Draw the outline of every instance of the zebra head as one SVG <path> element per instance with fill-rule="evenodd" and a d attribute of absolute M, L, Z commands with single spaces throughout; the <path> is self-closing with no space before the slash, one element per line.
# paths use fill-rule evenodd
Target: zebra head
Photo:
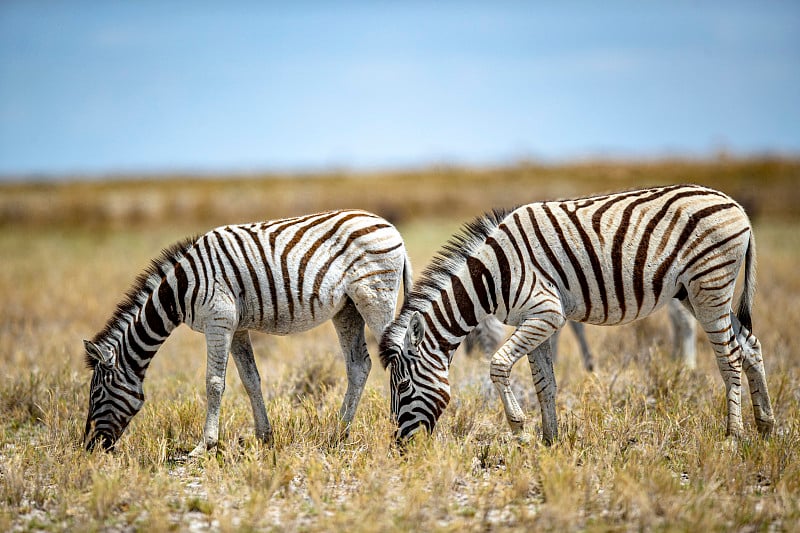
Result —
<path fill-rule="evenodd" d="M 421 429 L 432 432 L 438 419 L 441 415 L 450 399 L 450 391 L 447 376 L 447 366 L 431 365 L 431 359 L 422 342 L 425 335 L 424 321 L 420 312 L 413 312 L 406 329 L 388 330 L 382 339 L 380 356 L 385 368 L 390 372 L 391 415 L 397 426 L 395 437 L 397 443 L 401 445 Z"/>
<path fill-rule="evenodd" d="M 142 380 L 137 378 L 132 379 L 119 367 L 116 349 L 112 346 L 88 341 L 84 341 L 87 363 L 93 370 L 89 396 L 89 408 L 83 440 L 85 448 L 90 452 L 99 443 L 103 450 L 110 451 L 133 417 L 141 408 L 144 402 Z"/>

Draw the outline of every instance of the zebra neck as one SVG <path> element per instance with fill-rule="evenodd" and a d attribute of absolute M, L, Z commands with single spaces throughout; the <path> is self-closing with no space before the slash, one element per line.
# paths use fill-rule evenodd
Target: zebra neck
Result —
<path fill-rule="evenodd" d="M 452 302 L 447 292 L 443 290 L 438 297 L 431 300 L 429 308 L 422 313 L 426 324 L 426 334 L 424 340 L 426 350 L 434 357 L 449 365 L 456 350 L 468 335 L 488 314 L 479 306 L 475 306 L 472 301 L 462 302 Z"/>
<path fill-rule="evenodd" d="M 116 323 L 107 330 L 109 335 L 114 339 L 114 345 L 118 347 L 119 361 L 120 366 L 131 371 L 142 379 L 153 357 L 172 332 L 182 321 L 177 313 L 175 300 L 171 290 L 165 291 L 163 287 L 170 288 L 165 279 L 153 291 L 144 291 L 137 295 L 128 309 L 123 313 L 118 315 Z"/>

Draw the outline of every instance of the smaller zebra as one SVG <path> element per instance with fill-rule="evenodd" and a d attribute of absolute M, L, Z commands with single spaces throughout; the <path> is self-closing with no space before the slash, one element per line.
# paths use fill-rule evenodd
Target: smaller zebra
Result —
<path fill-rule="evenodd" d="M 672 299 L 667 305 L 672 329 L 672 358 L 681 361 L 686 368 L 692 369 L 696 368 L 695 323 L 690 312 L 676 299 Z M 490 356 L 495 353 L 506 337 L 504 325 L 493 315 L 489 315 L 478 324 L 467 336 L 464 340 L 464 345 L 467 353 L 472 353 L 479 348 L 482 353 Z M 594 371 L 594 358 L 586 338 L 585 325 L 579 322 L 570 321 L 569 324 L 578 342 L 584 367 L 589 372 Z M 554 364 L 558 357 L 558 346 L 561 330 L 557 330 L 549 339 Z"/>
<path fill-rule="evenodd" d="M 334 324 L 345 359 L 348 385 L 339 414 L 347 429 L 353 418 L 372 365 L 365 341 L 365 323 L 378 339 L 394 315 L 401 280 L 407 293 L 411 284 L 411 267 L 401 235 L 389 222 L 371 213 L 358 210 L 339 210 L 267 222 L 219 227 L 199 237 L 187 239 L 165 250 L 141 275 L 101 332 L 85 344 L 87 365 L 93 370 L 84 440 L 89 451 L 99 443 L 105 449 L 111 449 L 144 403 L 143 381 L 150 362 L 166 338 L 181 323 L 205 334 L 207 347 L 207 414 L 202 439 L 190 455 L 197 456 L 218 444 L 220 406 L 229 351 L 233 357 L 252 406 L 256 438 L 268 443 L 272 441 L 272 430 L 266 411 L 248 330 L 283 335 L 308 330 L 330 319 Z"/>

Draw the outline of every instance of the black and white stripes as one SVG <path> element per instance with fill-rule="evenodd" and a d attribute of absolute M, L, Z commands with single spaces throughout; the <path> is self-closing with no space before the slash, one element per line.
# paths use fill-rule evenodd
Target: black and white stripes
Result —
<path fill-rule="evenodd" d="M 381 362 L 390 369 L 393 413 L 399 425 L 399 438 L 407 437 L 421 427 L 432 429 L 449 400 L 448 370 L 453 351 L 478 322 L 490 314 L 517 329 L 492 358 L 491 377 L 502 398 L 508 421 L 514 430 L 522 430 L 524 416 L 508 384 L 512 364 L 527 354 L 542 409 L 545 441 L 551 441 L 557 434 L 554 399 L 556 389 L 548 340 L 568 320 L 603 325 L 623 324 L 646 316 L 675 297 L 693 313 L 711 340 L 726 387 L 728 400 L 728 433 L 742 432 L 740 401 L 742 360 L 749 380 L 758 428 L 765 433 L 771 429 L 773 420 L 758 340 L 752 334 L 750 310 L 754 293 L 755 253 L 750 223 L 741 207 L 723 193 L 695 185 L 678 185 L 565 201 L 527 204 L 510 212 L 493 212 L 465 226 L 425 271 L 397 319 L 388 328 L 381 341 Z M 735 315 L 731 312 L 736 275 L 745 262 L 744 292 Z"/>
<path fill-rule="evenodd" d="M 248 333 L 252 329 L 281 335 L 306 330 L 332 318 L 347 360 L 348 388 L 340 414 L 348 424 L 352 419 L 371 365 L 364 338 L 364 323 L 379 337 L 393 315 L 401 280 L 410 285 L 410 268 L 402 239 L 392 224 L 375 215 L 359 210 L 342 210 L 253 224 L 225 226 L 172 246 L 142 274 L 101 333 L 86 344 L 88 365 L 94 370 L 85 438 L 87 448 L 100 442 L 106 447 L 113 445 L 144 401 L 142 382 L 151 359 L 172 330 L 181 323 L 205 334 L 208 348 L 207 381 L 208 411 L 203 440 L 194 451 L 198 453 L 217 443 L 219 408 L 229 350 L 233 355 L 252 404 L 257 436 L 265 440 L 272 438 Z"/>

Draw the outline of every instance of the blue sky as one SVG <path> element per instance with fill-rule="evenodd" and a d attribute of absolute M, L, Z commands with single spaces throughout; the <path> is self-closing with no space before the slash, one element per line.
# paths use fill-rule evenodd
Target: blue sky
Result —
<path fill-rule="evenodd" d="M 306 170 L 415 167 L 439 163 L 487 165 L 526 159 L 553 161 L 599 156 L 615 157 L 706 156 L 722 148 L 735 154 L 800 153 L 800 2 L 786 2 L 416 2 L 74 2 L 1 1 L 0 6 L 0 175 L 126 172 Z"/>

